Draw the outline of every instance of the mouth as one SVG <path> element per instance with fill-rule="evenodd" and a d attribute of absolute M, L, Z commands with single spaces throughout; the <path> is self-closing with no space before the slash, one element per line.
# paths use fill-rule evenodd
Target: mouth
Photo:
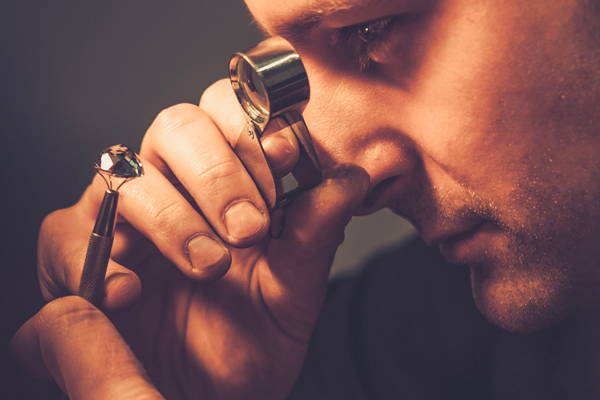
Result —
<path fill-rule="evenodd" d="M 448 262 L 459 264 L 467 264 L 476 262 L 480 256 L 485 250 L 482 245 L 482 240 L 483 232 L 486 231 L 487 223 L 482 220 L 469 228 L 460 232 L 454 234 L 450 234 L 433 241 L 439 248 L 441 253 Z"/>
<path fill-rule="evenodd" d="M 479 262 L 486 251 L 485 245 L 489 236 L 494 234 L 493 221 L 472 213 L 449 219 L 453 221 L 451 229 L 447 226 L 443 229 L 430 230 L 418 223 L 418 219 L 412 220 L 409 216 L 398 213 L 408 219 L 416 227 L 424 241 L 432 246 L 437 246 L 444 257 L 448 262 L 458 264 L 469 264 Z M 388 206 L 392 203 L 403 184 L 402 180 L 397 177 L 391 177 L 376 184 L 368 193 L 364 201 L 354 214 L 356 216 L 368 215 Z"/>

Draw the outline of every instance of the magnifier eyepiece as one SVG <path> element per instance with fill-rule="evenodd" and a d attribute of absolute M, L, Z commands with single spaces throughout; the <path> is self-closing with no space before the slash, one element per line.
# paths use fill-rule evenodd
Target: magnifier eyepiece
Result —
<path fill-rule="evenodd" d="M 263 119 L 268 119 L 269 113 L 269 102 L 268 93 L 263 83 L 263 80 L 256 69 L 247 61 L 243 57 L 239 57 L 235 68 L 238 78 L 238 86 L 236 92 L 239 100 L 247 114 L 256 122 L 261 123 Z"/>
<path fill-rule="evenodd" d="M 308 78 L 299 56 L 287 42 L 280 38 L 270 38 L 260 43 L 252 49 L 242 53 L 235 53 L 231 59 L 229 67 L 230 79 L 238 100 L 248 115 L 262 131 L 271 119 L 292 109 L 301 112 L 304 108 L 310 96 Z"/>

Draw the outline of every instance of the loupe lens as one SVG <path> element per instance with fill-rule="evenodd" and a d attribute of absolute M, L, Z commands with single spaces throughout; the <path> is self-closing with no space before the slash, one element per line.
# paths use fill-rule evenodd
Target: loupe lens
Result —
<path fill-rule="evenodd" d="M 254 109 L 256 113 L 262 116 L 265 116 L 269 114 L 269 104 L 266 89 L 261 78 L 256 70 L 249 64 L 245 60 L 240 58 L 238 66 L 239 70 L 239 83 L 244 97 L 244 101 L 248 103 L 247 105 Z"/>
<path fill-rule="evenodd" d="M 266 40 L 246 52 L 234 54 L 229 63 L 229 72 L 231 83 L 237 97 L 245 112 L 256 126 L 262 132 L 270 120 L 287 112 L 301 113 L 308 101 L 310 92 L 307 75 L 299 56 L 287 41 L 281 38 L 274 37 Z"/>

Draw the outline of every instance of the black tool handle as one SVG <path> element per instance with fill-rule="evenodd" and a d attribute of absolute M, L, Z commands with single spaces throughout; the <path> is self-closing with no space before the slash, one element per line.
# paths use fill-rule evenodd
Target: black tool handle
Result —
<path fill-rule="evenodd" d="M 92 232 L 89 242 L 79 288 L 79 295 L 98 307 L 101 303 L 104 296 L 104 281 L 108 263 L 112 247 L 113 238 L 102 236 Z"/>
<path fill-rule="evenodd" d="M 109 189 L 105 194 L 98 213 L 96 221 L 88 246 L 79 287 L 79 295 L 97 306 L 101 305 L 104 295 L 104 281 L 108 263 L 112 248 L 114 233 L 114 228 L 118 198 L 118 192 Z"/>

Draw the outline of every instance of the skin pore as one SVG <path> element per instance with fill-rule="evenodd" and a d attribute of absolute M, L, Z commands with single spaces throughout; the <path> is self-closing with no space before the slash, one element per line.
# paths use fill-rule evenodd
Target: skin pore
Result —
<path fill-rule="evenodd" d="M 597 267 L 600 208 L 599 152 L 600 56 L 596 23 L 590 23 L 593 3 L 577 0 L 523 2 L 515 0 L 364 1 L 332 2 L 294 0 L 274 3 L 266 0 L 246 0 L 249 9 L 266 32 L 283 35 L 294 44 L 306 63 L 313 94 L 305 115 L 325 165 L 354 162 L 365 169 L 371 177 L 371 192 L 363 213 L 387 206 L 411 221 L 427 241 L 437 243 L 449 260 L 470 265 L 474 298 L 483 313 L 502 328 L 517 331 L 530 331 L 551 324 L 582 305 L 596 302 L 594 292 L 600 283 Z M 358 32 L 365 32 L 365 23 L 391 17 L 375 43 L 365 44 Z M 471 236 L 457 246 L 455 233 Z"/>

